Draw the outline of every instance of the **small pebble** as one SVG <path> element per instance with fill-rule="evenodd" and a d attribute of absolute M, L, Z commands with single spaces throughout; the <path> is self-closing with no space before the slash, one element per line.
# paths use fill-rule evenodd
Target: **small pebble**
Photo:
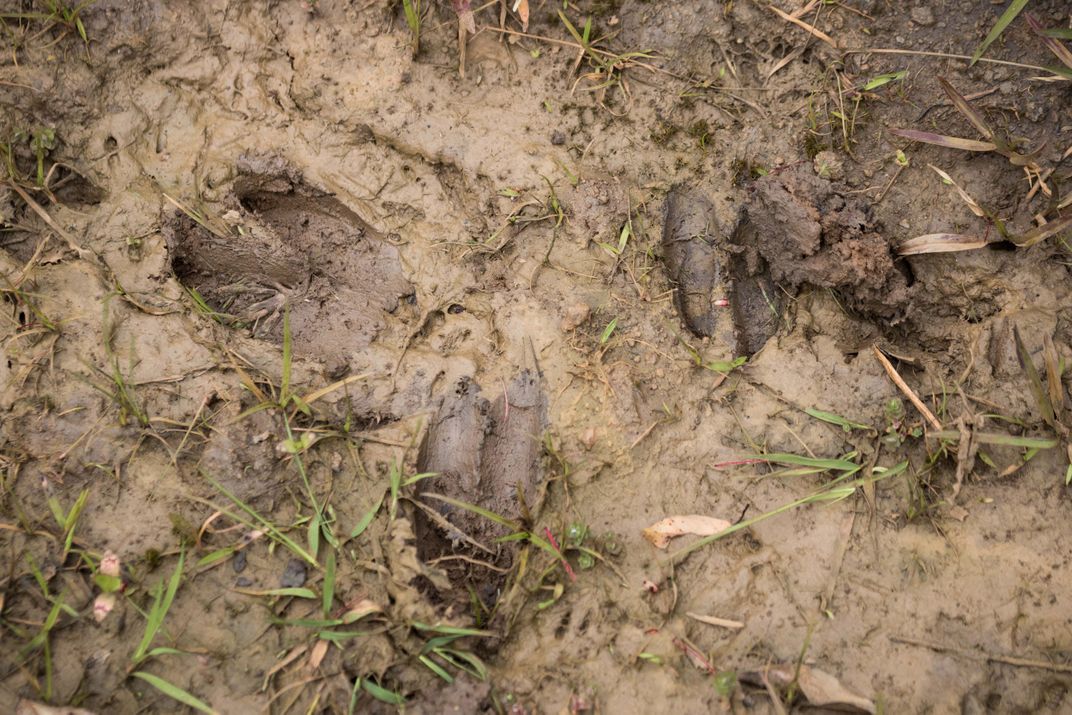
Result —
<path fill-rule="evenodd" d="M 306 578 L 306 568 L 304 562 L 298 559 L 294 558 L 288 561 L 280 580 L 280 588 L 296 588 L 304 585 Z"/>
<path fill-rule="evenodd" d="M 569 332 L 574 330 L 582 325 L 589 319 L 591 312 L 590 306 L 582 302 L 578 302 L 566 309 L 566 313 L 560 323 L 560 327 L 563 332 Z"/>
<path fill-rule="evenodd" d="M 241 573 L 247 568 L 247 556 L 245 551 L 238 551 L 232 560 L 232 568 L 235 573 Z"/>
<path fill-rule="evenodd" d="M 936 21 L 933 11 L 928 6 L 920 6 L 913 8 L 910 12 L 911 20 L 916 24 L 922 26 L 929 26 L 934 25 Z"/>
<path fill-rule="evenodd" d="M 551 144 L 558 146 L 565 144 L 566 140 L 566 135 L 562 131 L 558 130 L 554 130 L 551 135 Z"/>
<path fill-rule="evenodd" d="M 235 586 L 241 588 L 247 588 L 253 585 L 253 581 L 246 577 L 238 577 L 235 582 Z"/>

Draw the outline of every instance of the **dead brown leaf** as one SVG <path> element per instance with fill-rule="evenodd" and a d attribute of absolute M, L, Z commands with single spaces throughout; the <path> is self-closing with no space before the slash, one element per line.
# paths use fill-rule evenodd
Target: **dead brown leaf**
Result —
<path fill-rule="evenodd" d="M 796 686 L 812 706 L 843 710 L 849 712 L 867 713 L 873 715 L 877 709 L 872 701 L 848 690 L 836 677 L 818 669 L 802 664 L 797 673 L 794 664 L 773 667 L 766 672 L 771 683 L 781 688 L 787 688 L 793 681 L 796 674 Z"/>
<path fill-rule="evenodd" d="M 643 530 L 643 534 L 656 548 L 663 549 L 667 548 L 672 538 L 687 534 L 706 536 L 718 533 L 730 527 L 731 523 L 725 520 L 701 515 L 683 515 L 668 517 Z"/>
<path fill-rule="evenodd" d="M 529 4 L 528 0 L 516 0 L 513 7 L 513 11 L 517 13 L 522 23 L 522 31 L 527 33 L 529 21 Z"/>

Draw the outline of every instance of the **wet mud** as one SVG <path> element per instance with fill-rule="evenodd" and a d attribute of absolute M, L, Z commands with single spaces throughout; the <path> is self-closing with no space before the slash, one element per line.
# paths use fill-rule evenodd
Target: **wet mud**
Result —
<path fill-rule="evenodd" d="M 215 225 L 182 212 L 175 212 L 166 220 L 170 262 L 178 280 L 197 292 L 210 309 L 229 322 L 249 329 L 254 336 L 282 343 L 284 311 L 289 314 L 293 339 L 310 347 L 311 352 L 327 361 L 333 374 L 345 375 L 353 352 L 368 346 L 390 324 L 402 328 L 414 318 L 413 289 L 404 274 L 398 251 L 387 238 L 333 196 L 304 182 L 300 171 L 278 156 L 240 156 L 229 209 Z"/>
<path fill-rule="evenodd" d="M 503 386 L 493 402 L 482 396 L 479 386 L 469 378 L 461 378 L 444 398 L 429 425 L 416 462 L 421 473 L 437 475 L 421 480 L 415 526 L 420 557 L 431 564 L 446 563 L 446 569 L 461 594 L 473 589 L 489 609 L 495 605 L 517 548 L 499 541 L 512 533 L 531 529 L 539 515 L 546 487 L 542 465 L 544 432 L 546 425 L 546 401 L 537 372 L 525 369 Z M 490 512 L 514 524 L 513 529 L 479 514 L 468 505 Z"/>
<path fill-rule="evenodd" d="M 769 713 L 850 706 L 865 712 L 1067 712 L 1072 706 L 1067 446 L 1072 328 L 1069 235 L 1012 251 L 927 165 L 939 166 L 1010 231 L 1024 232 L 1068 192 L 1068 83 L 1031 80 L 1056 60 L 1022 17 L 987 52 L 1011 64 L 964 62 L 1004 8 L 976 3 L 818 3 L 800 19 L 828 34 L 834 46 L 757 3 L 572 2 L 560 9 L 576 30 L 592 20 L 593 53 L 580 52 L 556 8 L 531 2 L 528 31 L 509 4 L 477 8 L 460 76 L 459 21 L 450 3 L 423 3 L 418 43 L 400 3 L 100 0 L 79 10 L 87 40 L 73 22 L 4 17 L 0 75 L 0 521 L 0 711 L 30 700 L 106 713 L 176 713 L 179 702 L 142 676 L 154 675 L 222 712 Z M 936 82 L 939 75 L 958 88 L 990 125 L 1023 144 L 1044 171 L 1033 175 L 1002 156 L 906 141 L 888 130 L 907 127 L 967 138 L 979 133 Z M 806 503 L 838 473 L 781 473 L 771 455 L 846 461 L 880 479 L 838 499 Z M 751 525 L 680 556 L 701 535 L 682 533 L 663 551 L 642 535 L 657 521 L 690 515 Z M 982 251 L 897 257 L 905 239 L 941 232 L 988 235 Z M 1028 8 L 1048 28 L 1068 26 L 1067 2 L 1036 0 Z M 177 577 L 164 624 L 140 654 L 149 611 Z M 42 3 L 18 0 L 18 13 L 39 13 Z M 933 422 L 912 406 L 910 391 L 933 413 Z M 119 586 L 101 570 L 115 557 Z M 774 3 L 788 15 L 806 3 Z"/>

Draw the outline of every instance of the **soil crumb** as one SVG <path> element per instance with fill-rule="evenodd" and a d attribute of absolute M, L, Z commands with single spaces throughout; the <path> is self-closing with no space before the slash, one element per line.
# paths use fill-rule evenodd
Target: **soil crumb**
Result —
<path fill-rule="evenodd" d="M 904 319 L 911 292 L 906 274 L 894 262 L 889 245 L 866 202 L 850 197 L 835 184 L 815 176 L 810 166 L 802 165 L 762 177 L 751 186 L 745 203 L 743 222 L 738 231 L 738 242 L 748 251 L 755 251 L 768 264 L 774 281 L 794 291 L 804 284 L 836 290 L 852 309 L 892 325 Z"/>

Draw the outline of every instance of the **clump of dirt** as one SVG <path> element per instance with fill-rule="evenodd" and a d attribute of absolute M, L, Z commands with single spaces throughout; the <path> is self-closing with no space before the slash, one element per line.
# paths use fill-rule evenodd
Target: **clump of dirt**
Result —
<path fill-rule="evenodd" d="M 443 501 L 439 496 L 485 509 L 522 527 L 531 527 L 543 501 L 542 437 L 546 422 L 546 402 L 538 375 L 534 370 L 522 370 L 492 403 L 480 395 L 480 387 L 468 377 L 460 379 L 443 398 L 422 444 L 417 464 L 420 471 L 439 475 L 423 480 L 416 518 L 419 556 L 428 563 L 446 563 L 447 572 L 461 595 L 473 588 L 487 606 L 495 603 L 515 550 L 496 541 L 512 532 L 505 526 L 464 507 Z"/>
<path fill-rule="evenodd" d="M 904 319 L 912 294 L 906 272 L 895 263 L 888 241 L 875 221 L 869 203 L 847 195 L 847 188 L 816 176 L 809 164 L 787 168 L 760 178 L 749 187 L 742 222 L 735 237 L 737 243 L 762 258 L 769 267 L 773 280 L 794 290 L 806 284 L 836 290 L 854 310 L 892 326 Z"/>
<path fill-rule="evenodd" d="M 304 182 L 301 171 L 277 155 L 242 155 L 237 162 L 238 175 L 222 229 L 205 220 L 179 212 L 166 222 L 166 236 L 172 267 L 179 281 L 198 292 L 210 308 L 252 328 L 253 334 L 280 343 L 283 337 L 282 316 L 284 305 L 289 306 L 292 335 L 297 342 L 308 346 L 313 354 L 331 361 L 333 369 L 344 372 L 346 357 L 368 345 L 392 322 L 408 320 L 414 291 L 404 274 L 396 246 L 335 197 Z"/>

